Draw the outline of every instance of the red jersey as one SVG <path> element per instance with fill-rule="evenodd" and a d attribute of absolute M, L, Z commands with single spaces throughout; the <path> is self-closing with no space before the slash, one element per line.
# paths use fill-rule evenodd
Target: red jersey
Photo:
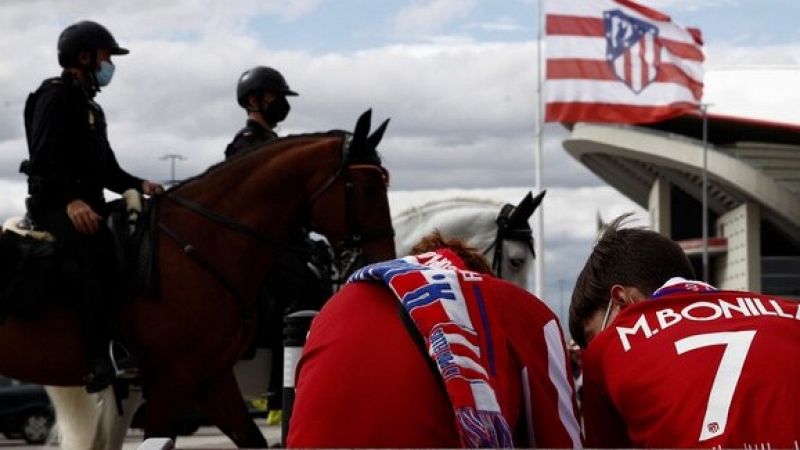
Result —
<path fill-rule="evenodd" d="M 694 292 L 682 290 L 659 298 L 644 301 L 625 308 L 608 327 L 593 340 L 584 354 L 584 416 L 586 444 L 592 447 L 618 447 L 797 448 L 800 441 L 800 384 L 796 379 L 800 371 L 800 310 L 797 303 L 762 294 L 727 291 Z"/>
<path fill-rule="evenodd" d="M 401 321 L 397 298 L 385 287 L 374 282 L 349 283 L 325 305 L 312 324 L 302 357 L 297 368 L 296 395 L 286 447 L 339 447 L 452 448 L 461 446 L 452 406 L 441 383 Z M 493 325 L 493 343 L 499 386 L 497 399 L 514 435 L 516 446 L 581 447 L 581 436 L 575 414 L 574 392 L 560 328 L 554 314 L 537 298 L 505 281 L 491 278 L 486 295 L 486 315 Z"/>

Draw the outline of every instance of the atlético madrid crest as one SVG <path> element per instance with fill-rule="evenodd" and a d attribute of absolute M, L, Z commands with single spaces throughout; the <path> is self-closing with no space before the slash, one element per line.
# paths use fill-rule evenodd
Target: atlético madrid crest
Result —
<path fill-rule="evenodd" d="M 607 62 L 618 79 L 626 84 L 634 93 L 639 94 L 657 78 L 660 66 L 662 45 L 658 37 L 659 31 L 655 25 L 640 19 L 629 16 L 619 10 L 611 10 L 603 12 L 606 41 L 606 58 Z"/>

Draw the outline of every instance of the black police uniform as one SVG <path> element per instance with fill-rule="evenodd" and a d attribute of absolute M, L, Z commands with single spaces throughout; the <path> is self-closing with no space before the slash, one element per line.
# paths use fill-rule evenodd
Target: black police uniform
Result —
<path fill-rule="evenodd" d="M 82 200 L 101 216 L 106 216 L 107 209 L 103 193 L 104 188 L 120 193 L 128 189 L 141 190 L 143 180 L 129 174 L 120 168 L 107 139 L 105 116 L 101 108 L 92 98 L 94 93 L 65 71 L 61 77 L 45 80 L 36 92 L 30 95 L 25 107 L 25 118 L 30 160 L 27 168 L 29 191 L 29 214 L 36 226 L 53 234 L 70 256 L 76 259 L 83 290 L 82 331 L 91 373 L 94 365 L 108 363 L 108 342 L 110 338 L 110 315 L 118 294 L 119 269 L 113 251 L 113 240 L 110 232 L 102 223 L 97 234 L 85 235 L 78 232 L 67 215 L 67 204 L 76 199 Z"/>
<path fill-rule="evenodd" d="M 231 157 L 247 149 L 252 149 L 278 138 L 277 134 L 273 131 L 265 128 L 255 120 L 248 119 L 244 128 L 239 131 L 234 137 L 231 143 L 229 143 L 225 151 L 225 155 L 226 159 Z"/>

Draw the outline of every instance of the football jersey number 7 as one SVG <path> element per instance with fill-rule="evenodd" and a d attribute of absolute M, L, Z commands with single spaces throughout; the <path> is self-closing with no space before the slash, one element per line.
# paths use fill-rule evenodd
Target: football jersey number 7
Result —
<path fill-rule="evenodd" d="M 708 397 L 708 401 L 700 433 L 699 441 L 707 440 L 723 434 L 726 428 L 728 415 L 733 396 L 750 346 L 756 331 L 748 330 L 749 331 L 721 332 L 694 335 L 676 341 L 675 345 L 678 355 L 696 349 L 716 345 L 726 345 Z"/>

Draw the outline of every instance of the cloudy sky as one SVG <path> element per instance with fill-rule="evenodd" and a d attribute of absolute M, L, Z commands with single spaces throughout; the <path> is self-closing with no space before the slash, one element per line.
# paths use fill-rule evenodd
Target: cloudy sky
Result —
<path fill-rule="evenodd" d="M 351 127 L 359 113 L 372 106 L 376 118 L 393 118 L 381 149 L 393 177 L 393 190 L 458 188 L 469 189 L 516 187 L 522 191 L 533 187 L 536 114 L 536 0 L 104 0 L 0 0 L 0 193 L 0 219 L 21 212 L 24 179 L 15 172 L 26 151 L 22 119 L 24 99 L 46 77 L 57 75 L 56 38 L 66 25 L 85 18 L 103 22 L 132 54 L 116 59 L 114 82 L 97 97 L 108 115 L 110 139 L 123 166 L 141 176 L 162 180 L 169 177 L 169 164 L 158 157 L 175 152 L 188 158 L 177 165 L 178 178 L 192 175 L 221 160 L 226 143 L 243 124 L 245 115 L 235 102 L 235 85 L 240 72 L 256 64 L 279 68 L 300 96 L 292 99 L 292 113 L 278 132 L 286 134 Z M 713 112 L 800 123 L 800 29 L 795 23 L 800 14 L 800 2 L 781 0 L 659 0 L 644 3 L 670 14 L 677 23 L 702 28 L 706 44 L 706 99 Z M 546 202 L 546 293 L 554 305 L 566 285 L 571 286 L 592 241 L 595 216 L 598 211 L 605 217 L 637 208 L 569 157 L 559 143 L 568 134 L 560 125 L 545 126 L 544 185 L 550 190 Z"/>

